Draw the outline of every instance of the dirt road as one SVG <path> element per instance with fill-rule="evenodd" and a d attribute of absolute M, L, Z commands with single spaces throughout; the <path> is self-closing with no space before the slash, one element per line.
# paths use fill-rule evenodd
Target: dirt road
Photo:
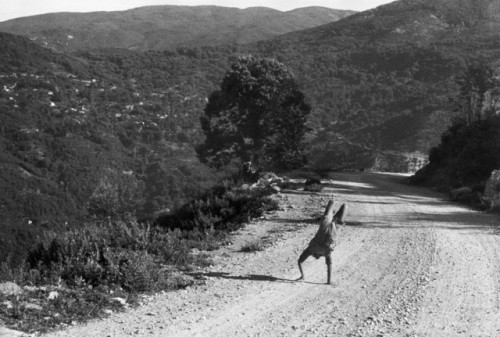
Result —
<path fill-rule="evenodd" d="M 500 242 L 498 217 L 473 211 L 442 199 L 440 195 L 421 189 L 398 183 L 399 176 L 379 174 L 332 174 L 332 179 L 323 192 L 315 194 L 293 191 L 278 196 L 283 207 L 281 211 L 253 223 L 235 236 L 234 244 L 214 253 L 215 265 L 194 275 L 206 283 L 186 290 L 158 295 L 140 308 L 53 334 L 53 336 L 364 336 L 500 336 Z M 329 199 L 334 200 L 337 208 L 342 203 L 348 204 L 347 225 L 340 228 L 340 242 L 333 254 L 332 285 L 326 285 L 326 267 L 323 260 L 308 259 L 305 263 L 305 281 L 295 282 L 299 274 L 296 264 L 299 255 L 318 228 L 310 219 L 321 212 Z M 260 236 L 270 236 L 275 243 L 263 251 L 252 253 L 238 252 L 244 242 Z"/>

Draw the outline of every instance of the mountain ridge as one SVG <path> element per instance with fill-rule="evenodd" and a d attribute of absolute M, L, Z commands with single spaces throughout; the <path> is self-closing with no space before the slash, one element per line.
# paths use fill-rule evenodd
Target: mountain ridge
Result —
<path fill-rule="evenodd" d="M 136 50 L 163 49 L 171 49 L 179 47 L 194 47 L 224 44 L 243 44 L 265 39 L 295 30 L 307 28 L 344 18 L 355 12 L 346 10 L 337 10 L 324 7 L 306 7 L 284 12 L 266 7 L 251 7 L 244 9 L 216 6 L 171 6 L 166 5 L 140 7 L 124 11 L 83 13 L 49 13 L 0 22 L 0 31 L 27 36 L 35 42 L 58 51 L 69 52 L 83 49 L 120 48 Z"/>

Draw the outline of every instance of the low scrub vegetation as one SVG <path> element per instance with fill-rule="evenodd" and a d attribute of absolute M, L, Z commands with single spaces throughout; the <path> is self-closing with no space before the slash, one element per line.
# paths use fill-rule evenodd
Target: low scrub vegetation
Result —
<path fill-rule="evenodd" d="M 24 262 L 16 267 L 3 263 L 0 272 L 0 283 L 10 281 L 22 287 L 21 295 L 0 295 L 0 318 L 7 326 L 25 331 L 40 331 L 76 321 L 105 315 L 105 310 L 116 310 L 123 307 L 123 303 L 134 304 L 137 294 L 184 287 L 195 282 L 180 271 L 208 265 L 210 260 L 207 254 L 193 252 L 213 249 L 224 243 L 228 233 L 242 227 L 249 220 L 277 207 L 276 203 L 269 199 L 265 190 L 240 190 L 236 183 L 227 181 L 203 196 L 156 220 L 154 224 L 140 223 L 133 217 L 103 220 L 84 224 L 81 228 L 69 230 L 63 233 L 45 232 L 38 242 L 29 252 Z M 117 296 L 122 303 L 117 306 Z M 37 309 L 32 309 L 33 302 Z"/>
<path fill-rule="evenodd" d="M 31 333 L 35 332 L 46 332 L 52 328 L 61 327 L 72 325 L 79 321 L 95 318 L 104 317 L 106 310 L 118 311 L 123 310 L 124 306 L 112 298 L 122 298 L 122 296 L 130 303 L 134 303 L 134 300 L 124 292 L 119 291 L 106 293 L 99 289 L 91 289 L 83 287 L 78 288 L 45 287 L 25 287 L 26 290 L 21 295 L 0 295 L 0 317 L 4 325 L 12 329 L 20 330 Z M 51 294 L 57 294 L 57 296 L 50 297 Z"/>
<path fill-rule="evenodd" d="M 277 208 L 277 204 L 266 197 L 271 192 L 267 189 L 241 189 L 233 182 L 226 181 L 224 184 L 213 189 L 208 193 L 201 197 L 181 207 L 177 212 L 159 217 L 156 222 L 159 226 L 172 229 L 178 228 L 184 230 L 197 230 L 201 232 L 214 231 L 221 231 L 230 232 L 241 228 L 248 220 L 259 216 L 266 211 Z"/>
<path fill-rule="evenodd" d="M 252 252 L 263 251 L 265 248 L 265 242 L 263 241 L 251 241 L 253 242 L 249 242 L 242 246 L 240 250 L 242 252 Z"/>

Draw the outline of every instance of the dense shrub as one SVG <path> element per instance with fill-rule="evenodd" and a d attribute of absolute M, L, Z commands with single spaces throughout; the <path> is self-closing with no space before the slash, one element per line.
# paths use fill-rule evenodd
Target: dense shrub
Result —
<path fill-rule="evenodd" d="M 500 115 L 487 119 L 478 121 L 468 125 L 459 121 L 455 122 L 441 137 L 441 143 L 430 151 L 429 164 L 418 172 L 410 179 L 413 183 L 436 187 L 438 190 L 445 191 L 467 186 L 473 190 L 482 192 L 486 181 L 494 169 L 500 168 Z"/>
<path fill-rule="evenodd" d="M 155 228 L 131 220 L 109 223 L 89 224 L 84 228 L 77 230 L 71 230 L 62 234 L 46 233 L 44 238 L 29 252 L 27 260 L 27 268 L 38 271 L 36 280 L 32 278 L 28 281 L 39 283 L 46 281 L 52 281 L 59 278 L 70 286 L 90 285 L 94 287 L 105 286 L 122 287 L 128 291 L 142 291 L 155 290 L 165 284 L 167 276 L 162 269 L 162 264 L 189 264 L 195 260 L 189 258 L 190 245 L 188 240 L 183 240 L 183 234 L 178 231 L 168 231 L 161 228 Z"/>
<path fill-rule="evenodd" d="M 176 212 L 159 217 L 156 222 L 159 226 L 172 229 L 193 230 L 197 230 L 204 232 L 210 230 L 230 232 L 241 228 L 243 224 L 252 218 L 260 216 L 263 212 L 275 209 L 277 208 L 277 203 L 266 196 L 271 192 L 267 190 L 254 189 L 256 190 L 246 190 L 237 188 L 234 182 L 226 181 L 223 185 L 219 186 L 203 196 L 179 208 Z"/>
<path fill-rule="evenodd" d="M 225 239 L 226 233 L 242 227 L 245 222 L 254 217 L 261 216 L 263 212 L 276 208 L 277 204 L 266 196 L 269 192 L 261 190 L 244 190 L 237 188 L 235 182 L 226 182 L 199 199 L 189 203 L 170 214 L 161 217 L 154 226 L 144 223 L 140 223 L 133 217 L 121 219 L 90 222 L 77 229 L 70 229 L 63 233 L 47 231 L 36 245 L 29 252 L 25 263 L 15 268 L 3 264 L 0 274 L 0 281 L 5 280 L 14 281 L 21 284 L 54 284 L 62 282 L 70 287 L 89 286 L 93 287 L 122 288 L 129 292 L 141 292 L 162 289 L 170 285 L 167 265 L 182 266 L 206 264 L 210 261 L 202 254 L 191 254 L 192 249 L 205 250 L 214 249 Z"/>

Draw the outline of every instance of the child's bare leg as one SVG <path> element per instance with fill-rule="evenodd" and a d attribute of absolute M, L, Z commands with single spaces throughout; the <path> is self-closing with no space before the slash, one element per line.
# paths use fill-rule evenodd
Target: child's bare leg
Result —
<path fill-rule="evenodd" d="M 303 269 L 302 268 L 301 263 L 299 260 L 298 264 L 301 276 L 297 279 L 297 281 L 302 280 L 304 277 Z"/>
<path fill-rule="evenodd" d="M 325 257 L 327 268 L 327 284 L 331 284 L 331 263 L 332 265 L 331 257 L 332 256 L 329 255 L 325 256 Z"/>
<path fill-rule="evenodd" d="M 301 276 L 296 281 L 304 279 L 304 274 L 302 266 L 302 264 L 310 255 L 307 249 L 300 255 L 298 262 L 298 265 Z"/>

